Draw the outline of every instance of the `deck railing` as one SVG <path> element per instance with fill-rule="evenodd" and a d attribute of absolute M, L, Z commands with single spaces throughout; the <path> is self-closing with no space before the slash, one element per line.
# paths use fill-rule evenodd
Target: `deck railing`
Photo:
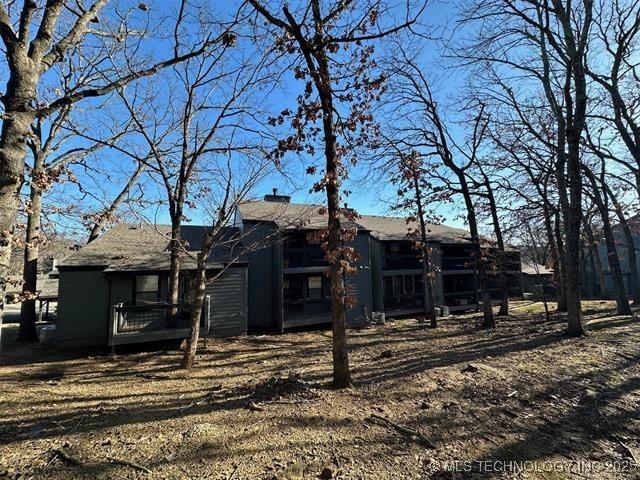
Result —
<path fill-rule="evenodd" d="M 285 323 L 294 323 L 303 322 L 308 319 L 324 316 L 330 317 L 330 299 L 318 299 L 316 300 L 310 300 L 288 301 L 283 304 L 283 319 Z"/>
<path fill-rule="evenodd" d="M 442 257 L 442 270 L 462 270 L 475 269 L 475 265 L 473 257 Z"/>
<path fill-rule="evenodd" d="M 382 268 L 386 270 L 417 270 L 422 268 L 422 264 L 420 259 L 418 258 L 416 254 L 399 254 L 395 255 L 384 255 Z"/>
<path fill-rule="evenodd" d="M 158 302 L 140 305 L 133 305 L 125 303 L 119 303 L 112 306 L 112 312 L 110 322 L 109 345 L 114 345 L 159 340 L 184 338 L 188 335 L 190 327 L 190 318 L 191 312 L 189 304 L 173 304 Z M 208 330 L 210 314 L 210 297 L 206 296 L 201 317 L 201 335 L 206 336 Z"/>
<path fill-rule="evenodd" d="M 283 252 L 283 268 L 290 268 L 323 267 L 328 265 L 323 253 L 319 247 L 315 248 L 302 248 L 284 247 Z"/>

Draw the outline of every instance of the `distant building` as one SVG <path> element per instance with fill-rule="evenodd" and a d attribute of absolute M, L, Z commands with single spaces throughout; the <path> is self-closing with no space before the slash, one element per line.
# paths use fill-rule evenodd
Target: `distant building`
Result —
<path fill-rule="evenodd" d="M 599 276 L 597 272 L 595 259 L 591 249 L 587 249 L 583 250 L 582 263 L 584 294 L 591 296 L 605 292 L 612 293 L 614 289 L 613 282 L 609 265 L 606 245 L 603 236 L 597 232 L 593 232 L 598 236 L 597 252 L 601 262 L 605 279 L 605 285 L 601 287 Z M 624 284 L 628 295 L 631 290 L 631 271 L 628 252 L 628 245 L 621 226 L 618 224 L 612 227 L 618 255 L 620 261 Z M 631 217 L 628 221 L 634 238 L 635 250 L 639 265 L 639 275 L 640 273 L 640 214 Z"/>

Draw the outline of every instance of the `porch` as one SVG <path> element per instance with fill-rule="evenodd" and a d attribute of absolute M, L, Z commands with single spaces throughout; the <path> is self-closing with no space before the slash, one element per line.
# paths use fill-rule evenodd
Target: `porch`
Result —
<path fill-rule="evenodd" d="M 303 326 L 327 323 L 331 322 L 330 311 L 330 299 L 326 298 L 320 299 L 305 299 L 293 301 L 286 301 L 283 305 L 283 329 Z"/>
<path fill-rule="evenodd" d="M 191 311 L 189 306 L 185 304 L 172 304 L 157 302 L 158 303 L 136 304 L 120 303 L 113 305 L 111 309 L 108 344 L 110 346 L 185 338 L 188 336 L 190 328 L 190 319 Z M 206 336 L 209 330 L 210 312 L 210 296 L 206 296 L 200 322 L 202 336 Z"/>

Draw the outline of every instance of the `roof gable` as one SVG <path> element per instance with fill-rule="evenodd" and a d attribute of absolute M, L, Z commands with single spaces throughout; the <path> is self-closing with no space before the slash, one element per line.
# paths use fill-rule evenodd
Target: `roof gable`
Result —
<path fill-rule="evenodd" d="M 107 271 L 137 271 L 168 270 L 170 262 L 169 253 L 169 245 L 171 233 L 171 225 L 141 225 L 121 223 L 105 232 L 96 239 L 65 259 L 58 265 L 61 269 L 77 267 L 88 267 L 103 268 Z M 232 240 L 239 235 L 236 227 L 225 227 L 220 234 L 224 237 L 219 246 L 213 249 L 207 262 L 211 268 L 233 260 L 244 261 L 238 253 L 239 242 Z M 185 225 L 181 227 L 182 237 L 186 242 L 188 250 L 194 252 L 200 249 L 208 227 L 202 226 Z M 195 268 L 195 262 L 187 257 L 183 263 L 184 268 Z"/>

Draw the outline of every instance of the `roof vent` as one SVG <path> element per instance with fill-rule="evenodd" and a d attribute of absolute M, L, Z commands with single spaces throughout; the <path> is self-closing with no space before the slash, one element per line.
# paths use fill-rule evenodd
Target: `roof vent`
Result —
<path fill-rule="evenodd" d="M 348 206 L 348 203 L 345 202 L 344 204 L 344 208 L 343 209 L 345 213 L 351 214 L 355 213 L 355 209 Z"/>
<path fill-rule="evenodd" d="M 277 190 L 278 192 L 277 188 L 273 188 L 273 194 L 268 194 L 264 196 L 264 201 L 271 202 L 286 203 L 290 203 L 290 196 L 282 195 L 278 195 Z"/>

